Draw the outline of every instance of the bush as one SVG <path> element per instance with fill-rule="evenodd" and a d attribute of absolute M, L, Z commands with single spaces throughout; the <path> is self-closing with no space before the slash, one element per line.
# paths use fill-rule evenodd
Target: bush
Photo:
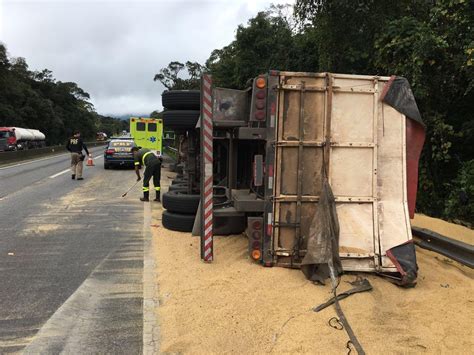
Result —
<path fill-rule="evenodd" d="M 444 213 L 447 218 L 454 219 L 459 219 L 470 223 L 474 223 L 474 160 L 469 160 L 471 161 L 464 162 L 461 167 L 455 180 L 448 184 L 450 188 L 451 192 L 449 195 L 445 205 L 445 209 Z"/>

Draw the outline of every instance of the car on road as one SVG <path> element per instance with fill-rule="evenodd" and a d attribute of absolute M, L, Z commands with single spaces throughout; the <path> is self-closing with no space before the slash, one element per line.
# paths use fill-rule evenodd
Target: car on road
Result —
<path fill-rule="evenodd" d="M 129 138 L 119 138 L 117 139 L 111 139 L 104 153 L 104 169 L 108 169 L 112 167 L 122 166 L 134 168 L 134 159 L 133 154 L 131 150 L 135 145 L 133 139 Z"/>

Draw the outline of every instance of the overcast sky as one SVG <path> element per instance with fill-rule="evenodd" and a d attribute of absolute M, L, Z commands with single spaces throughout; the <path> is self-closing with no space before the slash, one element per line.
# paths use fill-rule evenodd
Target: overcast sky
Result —
<path fill-rule="evenodd" d="M 0 0 L 0 41 L 5 44 L 11 56 L 26 58 L 31 70 L 51 69 L 57 80 L 77 82 L 90 95 L 97 111 L 102 114 L 123 114 L 128 113 L 147 114 L 161 107 L 161 93 L 164 89 L 162 85 L 153 81 L 154 74 L 171 61 L 177 60 L 183 62 L 189 60 L 204 63 L 213 49 L 220 48 L 228 44 L 233 40 L 237 26 L 245 22 L 259 11 L 267 9 L 271 3 L 293 3 L 293 0 L 206 0 L 179 0 L 173 1 L 149 0 Z"/>

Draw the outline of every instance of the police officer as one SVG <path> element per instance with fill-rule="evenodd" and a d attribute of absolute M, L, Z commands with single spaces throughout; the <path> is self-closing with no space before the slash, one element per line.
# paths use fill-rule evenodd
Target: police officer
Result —
<path fill-rule="evenodd" d="M 85 150 L 86 154 L 90 156 L 89 152 L 81 137 L 80 131 L 75 131 L 73 136 L 67 141 L 66 148 L 71 154 L 71 167 L 72 179 L 83 180 L 82 174 L 83 170 L 83 162 L 86 157 L 82 154 L 82 150 Z"/>
<path fill-rule="evenodd" d="M 162 159 L 156 156 L 151 150 L 139 147 L 133 147 L 132 150 L 134 157 L 135 170 L 137 177 L 137 182 L 141 179 L 139 170 L 142 165 L 146 166 L 145 167 L 143 182 L 143 197 L 139 199 L 142 201 L 149 201 L 149 181 L 153 175 L 153 183 L 156 193 L 156 197 L 153 201 L 161 202 L 160 197 L 160 187 L 161 169 L 161 165 Z"/>

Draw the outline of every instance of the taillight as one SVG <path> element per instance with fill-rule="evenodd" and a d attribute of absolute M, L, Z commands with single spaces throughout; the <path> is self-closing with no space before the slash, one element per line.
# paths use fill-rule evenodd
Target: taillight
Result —
<path fill-rule="evenodd" d="M 262 222 L 259 220 L 255 220 L 252 224 L 253 229 L 259 230 L 260 228 L 261 230 Z"/>
<path fill-rule="evenodd" d="M 265 76 L 260 76 L 255 79 L 254 84 L 254 92 L 253 105 L 251 117 L 251 121 L 265 121 L 266 117 L 267 105 L 267 91 L 266 93 L 267 87 L 267 80 Z"/>
<path fill-rule="evenodd" d="M 114 154 L 115 153 L 115 149 L 107 149 L 105 153 L 108 154 Z"/>
<path fill-rule="evenodd" d="M 259 250 L 253 250 L 251 256 L 252 254 L 252 258 L 255 260 L 260 260 L 261 256 L 261 251 Z"/>
<path fill-rule="evenodd" d="M 257 100 L 256 103 L 256 108 L 260 110 L 263 110 L 265 107 L 265 100 Z"/>
<path fill-rule="evenodd" d="M 255 118 L 260 121 L 264 120 L 265 118 L 265 112 L 262 110 L 257 110 L 255 114 Z"/>
<path fill-rule="evenodd" d="M 264 77 L 259 77 L 258 79 L 257 77 L 256 84 L 257 88 L 262 89 L 266 87 L 266 81 Z"/>
<path fill-rule="evenodd" d="M 249 239 L 249 253 L 251 258 L 257 261 L 260 261 L 262 254 L 263 229 L 263 217 L 248 217 L 247 224 L 248 228 L 247 229 L 247 235 Z"/>

